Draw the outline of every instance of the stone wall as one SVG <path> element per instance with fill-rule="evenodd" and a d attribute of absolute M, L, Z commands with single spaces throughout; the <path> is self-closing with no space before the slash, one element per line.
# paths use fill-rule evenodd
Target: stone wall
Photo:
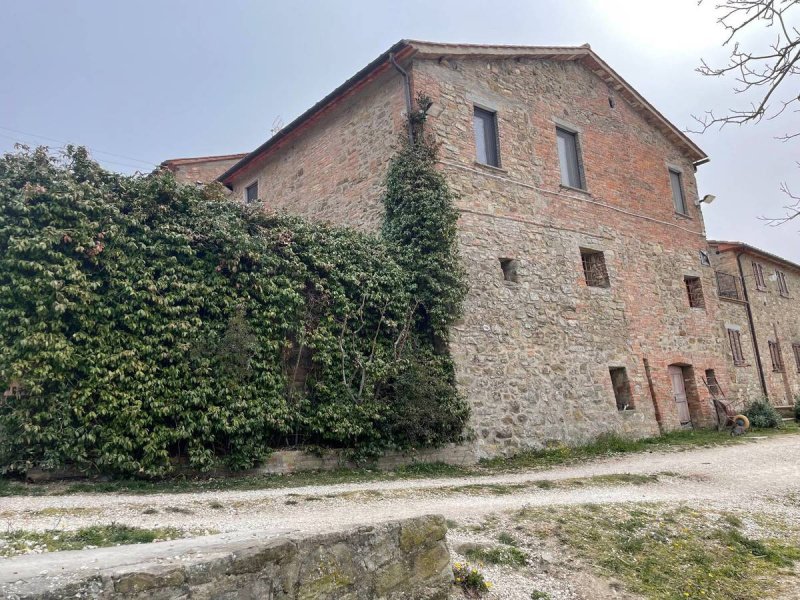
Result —
<path fill-rule="evenodd" d="M 706 369 L 714 369 L 719 380 L 727 381 L 727 365 L 719 352 L 720 339 L 713 269 L 701 264 L 700 253 L 706 246 L 693 169 L 679 150 L 593 73 L 576 63 L 536 60 L 414 62 L 414 85 L 435 100 L 428 126 L 442 145 L 442 167 L 460 199 L 462 251 L 467 264 L 471 287 L 463 320 L 455 329 L 452 342 L 460 382 L 474 406 L 473 422 L 482 454 L 493 455 L 557 441 L 579 443 L 606 432 L 640 436 L 657 433 L 655 401 L 665 430 L 680 426 L 668 371 L 670 364 L 685 367 L 687 391 L 697 390 L 689 405 L 694 426 L 711 424 L 713 419 L 702 379 Z M 565 124 L 578 131 L 587 185 L 586 192 L 561 186 L 555 131 L 556 125 Z M 475 104 L 497 111 L 501 169 L 476 164 L 471 114 Z M 604 251 L 610 277 L 610 288 L 589 287 L 585 284 L 580 249 Z M 634 411 L 617 411 L 608 368 L 626 367 L 634 402 Z M 689 216 L 674 213 L 667 167 L 682 169 Z M 700 277 L 704 291 L 705 308 L 689 308 L 684 276 Z M 519 264 L 517 283 L 504 281 L 499 258 L 512 258 Z M 649 362 L 655 399 L 651 396 L 643 361 Z"/>
<path fill-rule="evenodd" d="M 729 365 L 719 351 L 722 343 L 713 270 L 700 262 L 700 251 L 707 248 L 692 164 L 672 142 L 590 70 L 576 62 L 535 59 L 476 59 L 416 60 L 408 65 L 414 88 L 434 98 L 427 127 L 441 146 L 441 167 L 459 197 L 461 250 L 469 273 L 470 291 L 463 320 L 453 329 L 451 342 L 459 384 L 473 406 L 473 425 L 480 456 L 492 456 L 555 443 L 583 443 L 604 432 L 645 437 L 664 430 L 680 427 L 668 366 L 682 367 L 694 426 L 713 424 L 712 409 L 701 378 L 710 369 L 727 386 Z M 393 73 L 385 74 L 308 126 L 299 137 L 235 179 L 235 198 L 258 176 L 266 207 L 375 231 L 381 218 L 380 194 L 386 165 L 404 128 L 401 79 Z M 561 186 L 555 129 L 557 123 L 578 130 L 587 191 Z M 477 164 L 472 121 L 474 104 L 497 111 L 502 169 Z M 604 251 L 612 283 L 608 289 L 585 285 L 580 249 Z M 630 383 L 634 410 L 617 411 L 609 368 L 625 367 Z M 688 215 L 675 214 L 667 168 L 682 170 Z M 689 308 L 684 279 L 699 276 L 705 295 L 705 308 Z M 503 281 L 500 258 L 517 260 L 518 282 Z"/>
<path fill-rule="evenodd" d="M 2 597 L 15 600 L 48 600 L 58 598 L 106 598 L 146 600 L 234 598 L 239 599 L 303 600 L 446 599 L 451 588 L 453 575 L 445 536 L 447 528 L 443 517 L 429 516 L 365 527 L 345 532 L 299 537 L 268 537 L 261 539 L 248 535 L 230 541 L 223 536 L 103 549 L 65 552 L 17 558 L 0 564 L 0 590 Z"/>
<path fill-rule="evenodd" d="M 236 155 L 215 156 L 180 159 L 170 159 L 162 163 L 162 167 L 173 172 L 177 181 L 185 184 L 208 183 L 214 181 L 227 170 L 242 159 L 247 154 L 234 154 Z"/>
<path fill-rule="evenodd" d="M 284 474 L 302 471 L 327 471 L 342 468 L 355 468 L 360 466 L 348 461 L 341 452 L 334 450 L 325 451 L 321 454 L 308 453 L 301 450 L 277 450 L 269 455 L 265 463 L 253 470 L 254 473 L 267 474 Z M 472 445 L 467 444 L 461 445 L 450 444 L 441 448 L 431 449 L 422 449 L 411 453 L 387 452 L 369 467 L 381 470 L 391 470 L 399 467 L 421 463 L 434 463 L 439 462 L 456 466 L 470 466 L 477 463 L 477 456 Z"/>
<path fill-rule="evenodd" d="M 800 344 L 800 272 L 785 265 L 746 251 L 741 258 L 742 270 L 752 312 L 758 347 L 769 398 L 773 404 L 781 406 L 791 405 L 800 391 L 800 374 L 793 350 L 793 344 Z M 746 365 L 734 366 L 731 351 L 726 336 L 723 345 L 723 352 L 729 363 L 734 374 L 731 384 L 734 394 L 746 402 L 761 397 L 763 393 L 758 375 L 755 348 L 751 337 L 745 303 L 727 301 L 720 327 L 724 330 L 729 326 L 739 326 Z M 711 256 L 716 270 L 739 277 L 739 270 L 734 249 L 717 254 L 717 245 L 712 245 Z M 782 372 L 773 369 L 768 342 L 778 340 L 784 367 Z M 776 274 L 777 269 L 785 274 L 789 294 L 786 298 L 780 294 Z M 753 262 L 760 264 L 764 275 L 765 289 L 758 289 L 753 269 Z"/>
<path fill-rule="evenodd" d="M 267 210 L 283 211 L 313 219 L 369 230 L 378 229 L 382 216 L 381 196 L 384 175 L 389 161 L 405 130 L 405 104 L 401 77 L 396 71 L 389 71 L 333 108 L 314 123 L 264 159 L 259 160 L 234 177 L 232 198 L 242 200 L 246 187 L 258 180 L 260 201 Z"/>

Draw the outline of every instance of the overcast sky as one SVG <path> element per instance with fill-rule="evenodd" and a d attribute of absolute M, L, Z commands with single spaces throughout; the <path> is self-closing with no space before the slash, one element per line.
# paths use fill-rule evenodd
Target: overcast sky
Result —
<path fill-rule="evenodd" d="M 265 140 L 277 119 L 286 124 L 401 38 L 454 42 L 542 45 L 578 45 L 586 42 L 631 84 L 681 129 L 692 127 L 691 115 L 736 105 L 731 81 L 705 78 L 694 72 L 702 56 L 719 64 L 728 54 L 719 47 L 725 36 L 709 0 L 698 8 L 696 0 L 423 0 L 284 1 L 260 0 L 138 0 L 134 2 L 30 0 L 3 3 L 0 25 L 0 151 L 10 150 L 16 141 L 59 147 L 63 141 L 86 145 L 106 168 L 127 172 L 147 171 L 166 158 L 250 151 Z M 698 170 L 700 195 L 715 194 L 718 200 L 704 209 L 709 237 L 740 240 L 800 262 L 800 221 L 772 229 L 758 217 L 780 215 L 786 199 L 777 188 L 784 179 L 800 190 L 800 170 L 795 166 L 800 140 L 786 144 L 773 139 L 800 118 L 789 114 L 783 120 L 691 136 L 712 159 Z"/>

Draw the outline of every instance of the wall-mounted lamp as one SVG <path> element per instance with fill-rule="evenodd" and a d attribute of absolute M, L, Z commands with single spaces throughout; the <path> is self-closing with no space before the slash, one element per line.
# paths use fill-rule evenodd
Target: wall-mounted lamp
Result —
<path fill-rule="evenodd" d="M 716 196 L 711 194 L 706 194 L 703 198 L 699 200 L 699 204 L 705 203 L 706 204 L 711 204 L 716 198 Z"/>

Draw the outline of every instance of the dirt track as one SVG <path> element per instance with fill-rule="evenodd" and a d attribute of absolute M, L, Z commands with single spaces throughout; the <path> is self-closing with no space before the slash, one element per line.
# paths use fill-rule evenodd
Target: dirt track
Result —
<path fill-rule="evenodd" d="M 269 490 L 140 495 L 106 494 L 0 498 L 0 513 L 9 529 L 69 529 L 110 522 L 146 527 L 171 526 L 198 531 L 236 532 L 277 528 L 304 531 L 319 531 L 422 514 L 438 513 L 453 519 L 473 519 L 489 513 L 529 506 L 656 501 L 686 501 L 710 503 L 723 508 L 759 508 L 780 514 L 795 522 L 800 520 L 796 506 L 784 505 L 780 499 L 800 492 L 800 435 L 785 435 L 722 447 L 629 455 L 574 466 L 497 476 L 372 482 Z M 658 480 L 637 485 L 584 479 L 613 474 L 655 474 Z"/>

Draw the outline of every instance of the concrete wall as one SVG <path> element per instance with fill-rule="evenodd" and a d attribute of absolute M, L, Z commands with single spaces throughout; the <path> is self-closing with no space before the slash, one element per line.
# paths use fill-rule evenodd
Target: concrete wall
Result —
<path fill-rule="evenodd" d="M 792 348 L 792 344 L 800 344 L 800 304 L 797 299 L 800 294 L 800 273 L 768 258 L 750 253 L 744 253 L 741 258 L 742 269 L 750 303 L 761 363 L 767 386 L 768 396 L 773 404 L 780 406 L 792 405 L 796 396 L 800 393 L 800 375 Z M 723 350 L 734 374 L 731 384 L 735 394 L 748 402 L 763 395 L 758 375 L 755 351 L 751 337 L 744 303 L 722 302 L 726 305 L 721 325 L 723 331 L 730 323 L 741 327 L 742 344 L 746 361 L 746 366 L 734 366 L 730 348 L 725 337 Z M 712 251 L 711 256 L 716 270 L 739 276 L 735 250 L 718 253 Z M 783 372 L 775 371 L 772 366 L 768 342 L 777 340 L 780 346 L 784 368 Z M 764 275 L 765 289 L 757 289 L 752 262 L 760 263 Z M 785 275 L 789 292 L 788 298 L 780 294 L 775 270 L 781 270 Z"/>
<path fill-rule="evenodd" d="M 232 599 L 310 600 L 445 599 L 450 591 L 453 577 L 445 535 L 447 528 L 443 517 L 429 516 L 365 527 L 345 532 L 301 537 L 263 537 L 231 534 L 132 546 L 27 556 L 0 563 L 0 590 L 3 598 L 18 600 L 41 600 L 59 598 L 114 598 L 123 600 Z"/>
<path fill-rule="evenodd" d="M 459 198 L 462 249 L 472 284 L 463 321 L 454 329 L 453 344 L 460 382 L 474 406 L 473 422 L 483 454 L 494 455 L 558 440 L 578 444 L 606 431 L 642 436 L 659 431 L 642 359 L 649 360 L 655 394 L 666 429 L 680 426 L 667 367 L 674 364 L 693 367 L 688 387 L 699 390 L 690 407 L 694 425 L 708 425 L 713 420 L 701 377 L 709 367 L 725 382 L 728 368 L 720 353 L 713 269 L 701 265 L 699 254 L 706 246 L 693 169 L 681 152 L 593 73 L 576 63 L 534 60 L 440 62 L 422 61 L 413 64 L 414 85 L 435 100 L 428 126 L 442 145 L 442 167 Z M 557 123 L 578 129 L 588 191 L 568 189 L 561 185 L 555 130 Z M 474 104 L 497 111 L 502 169 L 476 164 L 472 117 Z M 608 289 L 585 285 L 579 249 L 603 250 L 612 282 Z M 631 384 L 635 411 L 617 412 L 608 368 L 626 367 Z M 674 213 L 667 166 L 682 169 L 689 215 Z M 705 294 L 706 308 L 689 308 L 683 276 L 700 276 Z M 518 283 L 504 282 L 499 263 L 501 257 L 516 259 L 520 264 Z"/>

